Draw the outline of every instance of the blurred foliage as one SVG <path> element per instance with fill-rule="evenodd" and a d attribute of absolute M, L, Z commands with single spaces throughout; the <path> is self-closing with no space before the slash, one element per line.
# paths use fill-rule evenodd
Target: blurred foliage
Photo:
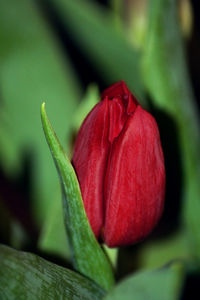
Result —
<path fill-rule="evenodd" d="M 51 209 L 49 209 L 48 213 L 45 220 L 39 237 L 38 244 L 38 248 L 45 252 L 50 254 L 52 253 L 63 259 L 67 259 L 70 260 L 71 258 L 70 251 L 66 235 L 63 216 L 63 209 L 61 199 L 59 198 L 60 194 L 58 194 L 58 200 L 60 201 L 56 201 L 51 205 Z"/>
<path fill-rule="evenodd" d="M 118 279 L 130 273 L 130 277 L 117 284 L 104 299 L 132 299 L 132 294 L 137 299 L 144 299 L 148 293 L 148 299 L 179 299 L 182 291 L 182 300 L 190 282 L 193 290 L 199 277 L 200 247 L 200 148 L 198 100 L 194 97 L 199 95 L 199 70 L 193 53 L 199 53 L 200 46 L 197 26 L 198 10 L 193 11 L 194 1 L 184 0 L 112 0 L 108 1 L 88 0 L 17 0 L 1 0 L 0 5 L 0 60 L 1 64 L 0 77 L 0 241 L 15 248 L 34 252 L 64 266 L 73 264 L 65 231 L 61 195 L 58 177 L 43 135 L 39 111 L 43 100 L 48 104 L 48 114 L 63 146 L 70 158 L 77 131 L 86 115 L 99 99 L 99 91 L 116 81 L 123 79 L 138 98 L 141 104 L 155 116 L 159 125 L 165 155 L 167 176 L 166 205 L 163 217 L 154 232 L 144 242 L 118 250 L 104 249 L 115 267 L 115 271 Z M 51 299 L 55 297 L 77 297 L 85 299 L 101 299 L 105 296 L 102 289 L 76 273 L 48 262 L 37 256 L 0 246 L 0 297 L 4 299 L 23 299 L 25 295 L 38 299 Z M 187 51 L 190 41 L 192 41 L 192 52 Z M 193 64 L 188 72 L 188 57 Z M 180 262 L 165 264 L 178 259 Z M 192 84 L 196 83 L 194 94 Z M 189 276 L 193 279 L 184 281 Z"/>
<path fill-rule="evenodd" d="M 129 300 L 143 300 L 141 299 L 158 300 L 162 299 L 165 300 L 178 300 L 181 294 L 182 282 L 182 277 L 184 277 L 184 272 L 183 267 L 180 262 L 176 262 L 165 267 L 152 271 L 141 271 L 127 278 L 120 283 L 112 290 L 108 294 L 105 298 L 105 300 L 122 300 L 120 299 Z"/>
<path fill-rule="evenodd" d="M 101 77 L 107 84 L 111 84 L 116 81 L 122 80 L 126 81 L 129 86 L 133 91 L 135 95 L 139 98 L 141 102 L 145 103 L 144 90 L 140 74 L 139 65 L 139 52 L 131 47 L 125 37 L 116 30 L 113 25 L 114 22 L 112 13 L 95 4 L 95 1 L 80 0 L 74 1 L 57 0 L 57 1 L 50 0 L 49 3 L 53 2 L 61 17 L 66 28 L 69 32 L 71 39 L 73 39 L 82 50 L 87 57 L 97 69 Z"/>
<path fill-rule="evenodd" d="M 31 168 L 30 178 L 31 182 L 31 202 L 34 216 L 40 224 L 44 219 L 44 215 L 47 211 L 52 201 L 56 201 L 58 182 L 55 171 L 53 167 L 53 163 L 48 161 L 49 154 L 42 134 L 39 112 L 40 103 L 47 98 L 50 105 L 50 113 L 55 121 L 60 136 L 65 146 L 69 132 L 69 126 L 73 111 L 80 96 L 80 88 L 70 62 L 64 54 L 58 42 L 51 29 L 44 20 L 42 15 L 34 1 L 24 1 L 26 0 L 15 1 L 9 0 L 0 2 L 0 49 L 1 69 L 0 80 L 1 92 L 0 147 L 1 163 L 3 170 L 13 176 L 17 176 L 23 166 L 24 157 L 26 157 Z"/>
<path fill-rule="evenodd" d="M 189 243 L 192 243 L 193 252 L 190 254 L 199 257 L 200 249 L 200 237 L 199 233 L 200 223 L 199 215 L 200 209 L 200 203 L 199 199 L 200 191 L 200 145 L 199 122 L 197 113 L 196 102 L 194 98 L 187 70 L 183 42 L 180 32 L 180 28 L 177 19 L 177 6 L 173 0 L 164 1 L 152 0 L 146 44 L 144 54 L 143 71 L 145 82 L 157 108 L 166 112 L 175 121 L 183 171 L 182 202 L 182 208 L 183 214 L 181 222 L 187 228 L 184 234 L 188 234 Z M 171 26 L 167 27 L 169 21 Z"/>

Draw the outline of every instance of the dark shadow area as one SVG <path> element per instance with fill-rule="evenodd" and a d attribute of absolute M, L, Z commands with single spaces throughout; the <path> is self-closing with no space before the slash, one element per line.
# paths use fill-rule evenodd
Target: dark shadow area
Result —
<path fill-rule="evenodd" d="M 126 276 L 131 274 L 138 269 L 139 265 L 139 261 L 138 256 L 139 258 L 140 248 L 141 244 L 139 243 L 131 246 L 119 248 L 117 264 L 116 276 L 116 280 L 118 281 L 122 279 Z"/>
<path fill-rule="evenodd" d="M 156 237 L 162 238 L 162 236 L 166 238 L 168 234 L 170 234 L 177 229 L 180 224 L 179 220 L 181 209 L 181 201 L 183 180 L 182 176 L 183 172 L 181 162 L 181 150 L 179 146 L 179 138 L 175 121 L 168 115 L 164 112 L 156 109 L 155 107 L 151 106 L 151 111 L 156 120 L 158 124 L 165 159 L 166 179 L 166 186 L 165 205 L 163 215 L 158 225 L 152 233 L 152 237 Z"/>
<path fill-rule="evenodd" d="M 0 243 L 5 244 L 9 244 L 11 227 L 11 218 L 10 214 L 8 210 L 1 199 L 0 197 Z"/>
<path fill-rule="evenodd" d="M 106 6 L 110 6 L 110 1 L 108 0 L 97 0 L 95 1 L 101 4 Z"/>
<path fill-rule="evenodd" d="M 65 259 L 59 256 L 60 255 L 52 254 L 48 253 L 44 251 L 40 251 L 36 248 L 34 249 L 30 248 L 32 249 L 27 249 L 25 250 L 31 252 L 48 261 L 49 262 L 53 263 L 60 266 L 67 268 L 74 271 L 74 269 L 71 263 Z"/>
<path fill-rule="evenodd" d="M 31 211 L 31 173 L 33 160 L 33 156 L 28 152 L 24 156 L 24 160 L 22 163 L 22 170 L 21 174 L 17 175 L 17 177 L 11 176 L 13 177 L 8 177 L 3 171 L 2 167 L 0 167 L 0 201 L 2 202 L 1 206 L 3 207 L 4 211 L 7 215 L 4 221 L 4 225 L 8 234 L 10 227 L 10 220 L 14 219 L 21 224 L 25 231 L 31 238 L 31 243 L 35 244 L 37 240 L 38 236 L 38 231 L 35 223 L 32 216 Z M 9 240 L 9 234 L 6 240 L 3 238 L 1 240 L 7 243 Z"/>
<path fill-rule="evenodd" d="M 199 295 L 200 295 L 199 291 L 200 281 L 200 273 L 194 273 L 192 274 L 188 274 L 186 278 L 182 293 L 180 300 L 184 300 L 199 299 Z"/>
<path fill-rule="evenodd" d="M 18 246 L 18 244 L 16 248 L 28 252 L 33 253 L 51 262 L 61 266 L 73 269 L 71 263 L 66 260 L 58 255 L 51 254 L 44 251 L 39 250 L 37 246 L 38 239 L 39 235 L 39 231 L 34 221 L 33 217 L 31 213 L 32 204 L 31 191 L 31 171 L 33 167 L 34 156 L 28 151 L 24 156 L 24 160 L 22 163 L 22 172 L 15 177 L 7 177 L 3 171 L 2 167 L 0 167 L 0 243 L 10 246 L 15 248 L 15 245 L 13 245 L 13 227 L 11 226 L 16 226 L 15 222 L 19 223 L 22 228 L 25 232 L 25 236 L 22 237 L 23 239 L 22 243 Z"/>

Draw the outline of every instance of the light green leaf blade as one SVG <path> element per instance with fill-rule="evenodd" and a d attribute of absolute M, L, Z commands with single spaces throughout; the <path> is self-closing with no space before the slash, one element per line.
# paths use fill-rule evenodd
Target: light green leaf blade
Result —
<path fill-rule="evenodd" d="M 40 249 L 49 253 L 55 254 L 65 259 L 70 259 L 70 255 L 69 246 L 66 237 L 66 233 L 64 225 L 63 215 L 62 202 L 60 201 L 54 201 L 51 208 L 48 213 L 41 232 L 38 245 Z M 73 119 L 71 125 L 71 133 L 73 138 L 77 133 L 83 121 L 89 112 L 99 100 L 100 97 L 97 86 L 94 84 L 89 85 L 83 98 L 74 113 Z M 57 198 L 59 199 L 59 193 Z"/>
<path fill-rule="evenodd" d="M 179 299 L 183 281 L 183 274 L 182 265 L 179 263 L 175 263 L 157 270 L 149 271 L 141 271 L 131 276 L 124 280 L 111 290 L 104 299 L 107 300 L 154 300 L 175 300 Z"/>
<path fill-rule="evenodd" d="M 110 261 L 111 262 L 114 269 L 114 271 L 117 267 L 118 259 L 118 250 L 120 249 L 116 248 L 111 248 L 107 247 L 104 243 L 103 245 L 103 248 L 107 256 L 109 257 Z"/>
<path fill-rule="evenodd" d="M 114 281 L 111 266 L 107 258 L 97 242 L 97 241 L 90 227 L 85 211 L 77 178 L 74 170 L 70 162 L 66 156 L 52 128 L 45 111 L 45 104 L 43 103 L 41 110 L 42 123 L 45 135 L 59 174 L 61 182 L 63 194 L 64 221 L 68 235 L 70 245 L 74 260 L 74 265 L 77 270 L 96 282 L 106 290 L 107 290 L 112 286 Z"/>
<path fill-rule="evenodd" d="M 38 108 L 43 100 L 47 100 L 51 105 L 49 114 L 54 116 L 54 120 L 58 126 L 58 131 L 62 141 L 65 145 L 68 137 L 72 114 L 80 97 L 80 88 L 73 69 L 66 55 L 63 53 L 58 40 L 54 35 L 35 1 L 27 0 L 11 1 L 13 0 L 0 1 L 0 61 L 1 65 L 0 76 L 1 95 L 0 104 L 0 160 L 6 173 L 19 175 L 26 157 L 31 168 L 31 197 L 35 218 L 41 223 L 45 219 L 45 215 L 48 210 L 51 201 L 57 201 L 57 195 L 59 188 L 59 184 L 53 164 L 50 159 L 49 153 L 42 135 L 40 118 Z"/>
<path fill-rule="evenodd" d="M 77 45 L 97 69 L 102 79 L 108 85 L 120 80 L 124 80 L 139 100 L 145 104 L 144 90 L 143 85 L 141 80 L 139 64 L 140 60 L 140 55 L 128 42 L 122 33 L 115 30 L 114 21 L 114 16 L 111 12 L 104 9 L 93 1 L 85 0 L 68 1 L 62 0 L 49 0 L 57 9 L 72 39 L 74 39 Z"/>
<path fill-rule="evenodd" d="M 33 254 L 15 250 L 3 245 L 0 245 L 0 298 L 6 300 L 17 299 L 15 300 L 34 299 L 40 300 L 43 299 L 74 299 L 97 300 L 102 299 L 104 292 L 102 289 L 91 281 L 76 273 L 70 270 L 49 262 Z"/>
<path fill-rule="evenodd" d="M 183 43 L 178 22 L 177 9 L 177 1 L 173 0 L 150 0 L 150 9 L 148 30 L 144 49 L 143 74 L 146 85 L 157 108 L 161 109 L 168 113 L 175 120 L 178 131 L 181 153 L 181 159 L 184 171 L 183 184 L 183 200 L 182 221 L 186 228 L 191 246 L 193 256 L 196 256 L 200 263 L 200 237 L 199 233 L 200 223 L 200 201 L 199 197 L 200 193 L 200 136 L 197 112 L 186 65 Z"/>

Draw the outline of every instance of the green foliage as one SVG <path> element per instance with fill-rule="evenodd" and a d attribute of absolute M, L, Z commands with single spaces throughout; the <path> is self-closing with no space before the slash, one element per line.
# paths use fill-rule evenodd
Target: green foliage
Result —
<path fill-rule="evenodd" d="M 199 236 L 200 221 L 199 217 L 200 211 L 200 203 L 199 199 L 200 191 L 200 139 L 197 112 L 186 66 L 183 44 L 181 37 L 177 14 L 177 3 L 173 0 L 151 0 L 149 22 L 148 30 L 144 52 L 143 71 L 146 85 L 156 106 L 170 114 L 174 119 L 177 125 L 179 139 L 181 152 L 181 161 L 184 169 L 183 196 L 183 215 L 182 222 L 186 227 L 186 231 L 189 236 L 189 240 L 192 244 L 193 249 L 192 254 L 200 259 L 200 234 Z"/>
<path fill-rule="evenodd" d="M 95 84 L 91 84 L 88 88 L 84 97 L 81 102 L 77 108 L 75 112 L 74 119 L 73 117 L 72 129 L 75 133 L 78 132 L 79 129 L 82 123 L 88 114 L 92 109 L 100 100 L 100 95 L 98 89 L 98 88 Z"/>
<path fill-rule="evenodd" d="M 61 257 L 66 259 L 70 259 L 70 255 L 69 246 L 66 237 L 66 232 L 64 227 L 63 212 L 61 197 L 60 200 L 52 202 L 51 208 L 48 213 L 41 232 L 38 245 L 40 249 L 44 250 L 44 251 L 49 253 L 53 253 Z M 88 88 L 81 103 L 80 103 L 75 112 L 74 115 L 71 126 L 71 136 L 75 136 L 81 124 L 88 113 L 98 101 L 100 97 L 97 87 L 93 84 L 88 87 Z M 59 193 L 57 198 L 59 200 Z"/>
<path fill-rule="evenodd" d="M 181 291 L 183 280 L 183 266 L 179 263 L 174 263 L 159 269 L 151 271 L 141 271 L 135 274 L 130 276 L 124 280 L 111 290 L 108 294 L 104 299 L 107 300 L 154 300 L 175 300 L 179 299 Z"/>
<path fill-rule="evenodd" d="M 70 247 L 72 251 L 74 265 L 77 270 L 96 282 L 106 290 L 107 290 L 113 285 L 114 281 L 111 266 L 108 260 L 97 241 L 88 222 L 82 199 L 78 181 L 74 170 L 70 162 L 66 156 L 52 128 L 45 111 L 45 104 L 43 103 L 41 110 L 42 123 L 45 135 L 59 174 L 63 192 L 63 198 L 64 220 L 65 225 L 68 235 Z"/>
<path fill-rule="evenodd" d="M 30 181 L 31 186 L 30 190 L 32 202 L 32 208 L 36 219 L 39 223 L 43 222 L 45 215 L 49 208 L 52 201 L 59 201 L 60 197 L 58 194 L 59 186 L 54 167 L 50 160 L 50 157 L 42 133 L 39 113 L 39 109 L 41 102 L 47 99 L 51 107 L 49 113 L 57 126 L 59 134 L 64 145 L 68 139 L 72 113 L 77 105 L 77 101 L 80 97 L 80 88 L 70 62 L 65 53 L 65 58 L 57 39 L 45 21 L 38 8 L 35 2 L 30 0 L 25 0 L 15 1 L 9 0 L 0 2 L 0 60 L 1 64 L 0 83 L 1 88 L 0 101 L 0 157 L 2 166 L 9 177 L 20 176 L 24 161 L 24 157 L 26 157 L 31 168 Z"/>
<path fill-rule="evenodd" d="M 100 287 L 88 279 L 72 271 L 49 262 L 33 254 L 15 250 L 0 244 L 0 298 L 6 300 L 17 299 L 15 300 L 32 299 L 40 300 L 45 299 L 70 299 L 97 300 L 101 299 L 105 293 Z"/>
<path fill-rule="evenodd" d="M 80 0 L 73 1 L 57 0 L 56 1 L 50 0 L 49 3 L 53 2 L 65 24 L 72 37 L 80 48 L 97 69 L 101 77 L 108 85 L 120 80 L 125 80 L 128 85 L 141 102 L 145 104 L 144 89 L 141 79 L 139 67 L 139 62 L 140 56 L 138 52 L 131 47 L 125 37 L 114 29 L 114 16 L 100 6 L 96 5 L 94 1 Z"/>
<path fill-rule="evenodd" d="M 59 200 L 59 193 L 58 196 L 58 200 L 52 203 L 51 208 L 48 213 L 43 225 L 40 235 L 38 243 L 38 247 L 46 253 L 53 254 L 58 256 L 64 259 L 66 259 L 70 260 L 71 258 L 69 246 L 66 234 L 65 226 L 64 225 L 63 210 L 61 198 L 61 196 Z"/>
<path fill-rule="evenodd" d="M 174 259 L 181 259 L 189 264 L 194 263 L 191 259 L 191 248 L 189 244 L 187 235 L 186 235 L 184 230 L 180 231 L 174 233 L 165 239 L 161 239 L 156 241 L 151 241 L 143 246 L 140 250 L 139 257 L 140 263 L 140 267 L 143 268 L 154 269 L 164 265 L 170 261 Z"/>

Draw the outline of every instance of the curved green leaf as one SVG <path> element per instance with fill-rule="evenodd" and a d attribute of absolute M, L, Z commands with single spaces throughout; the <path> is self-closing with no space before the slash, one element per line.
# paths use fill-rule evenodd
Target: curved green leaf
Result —
<path fill-rule="evenodd" d="M 101 288 L 91 281 L 76 273 L 70 270 L 49 262 L 33 254 L 15 250 L 3 245 L 0 245 L 0 298 L 6 300 L 17 299 L 15 300 L 34 299 L 40 300 L 65 299 L 70 299 L 97 300 L 102 299 L 104 292 Z"/>
<path fill-rule="evenodd" d="M 62 201 L 54 201 L 44 223 L 40 236 L 38 244 L 39 248 L 49 253 L 53 253 L 65 259 L 70 259 L 70 255 L 69 246 L 66 239 L 66 233 L 64 225 L 62 205 Z M 79 105 L 75 111 L 73 116 L 73 120 L 71 124 L 71 130 L 73 137 L 74 137 L 79 129 L 84 119 L 89 112 L 98 101 L 100 97 L 97 86 L 91 83 L 86 91 L 84 97 Z M 59 193 L 57 198 L 59 199 Z"/>
<path fill-rule="evenodd" d="M 58 140 L 45 112 L 45 104 L 43 103 L 41 110 L 42 123 L 45 135 L 59 174 L 63 192 L 64 221 L 68 235 L 74 261 L 75 268 L 80 272 L 96 282 L 106 290 L 112 286 L 114 281 L 111 266 L 107 258 L 98 243 L 90 227 L 85 211 L 77 178 L 74 170 L 70 162 L 66 156 Z"/>

